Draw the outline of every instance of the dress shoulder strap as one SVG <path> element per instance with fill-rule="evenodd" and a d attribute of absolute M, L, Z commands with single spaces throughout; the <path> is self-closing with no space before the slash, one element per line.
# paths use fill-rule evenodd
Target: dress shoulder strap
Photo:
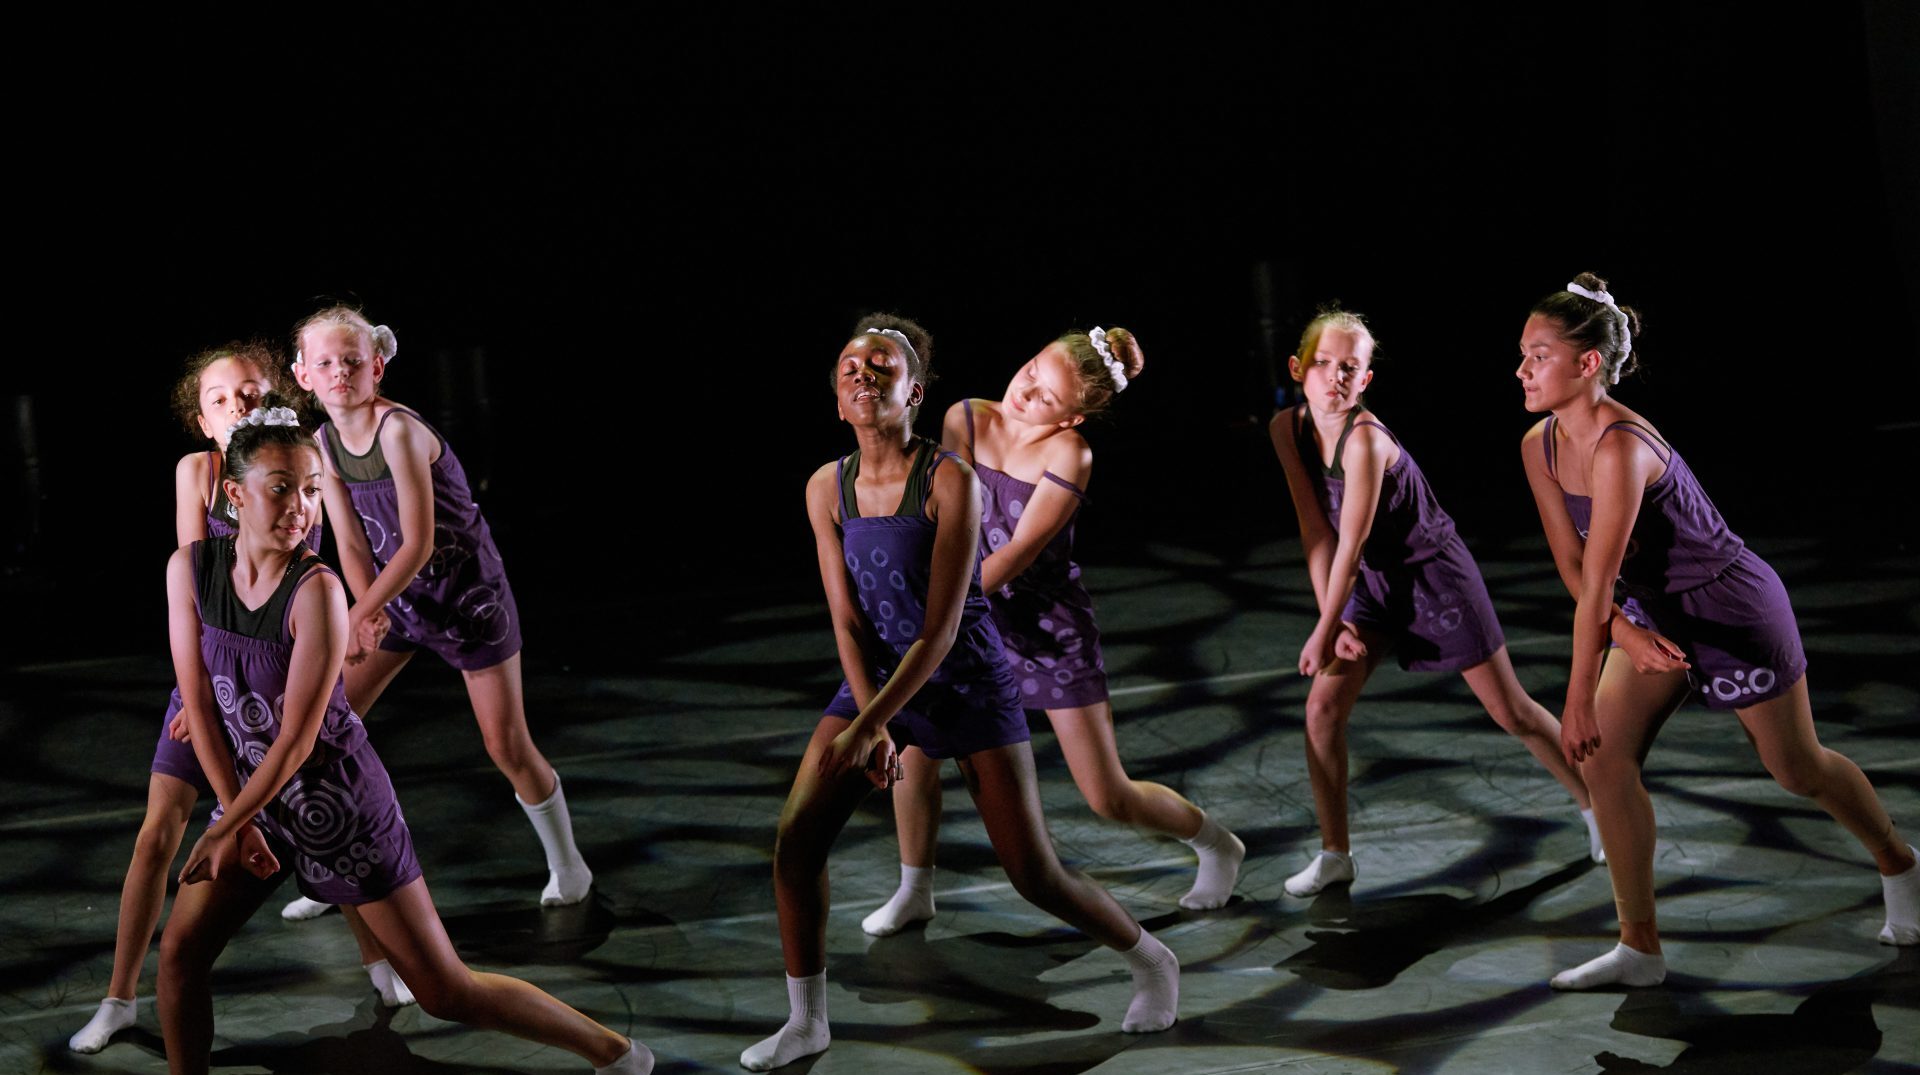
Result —
<path fill-rule="evenodd" d="M 1628 420 L 1611 423 L 1602 433 L 1602 436 L 1615 429 L 1621 429 L 1636 437 L 1654 451 L 1664 464 L 1670 462 L 1673 453 L 1671 447 L 1661 438 L 1651 430 L 1639 423 Z"/>

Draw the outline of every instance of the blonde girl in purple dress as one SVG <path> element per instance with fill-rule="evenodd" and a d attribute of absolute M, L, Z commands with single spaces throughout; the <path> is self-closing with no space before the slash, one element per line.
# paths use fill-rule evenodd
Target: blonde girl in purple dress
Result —
<path fill-rule="evenodd" d="M 1200 860 L 1195 880 L 1179 904 L 1190 909 L 1218 909 L 1230 898 L 1245 851 L 1242 842 L 1172 788 L 1129 777 L 1120 758 L 1092 602 L 1072 556 L 1074 527 L 1091 473 L 1093 453 L 1077 427 L 1109 406 L 1144 368 L 1144 351 L 1131 332 L 1118 328 L 1066 333 L 1018 369 L 1001 400 L 965 399 L 948 410 L 943 443 L 972 466 L 982 486 L 982 583 L 1027 708 L 1045 710 L 1077 786 L 1097 815 L 1174 837 L 1193 846 Z M 902 883 L 892 898 L 863 921 L 865 932 L 883 937 L 936 913 L 931 879 L 941 810 L 938 761 L 911 747 L 901 753 L 904 777 L 894 794 L 901 854 Z"/>
<path fill-rule="evenodd" d="M 1413 458 L 1360 400 L 1373 378 L 1374 336 L 1357 313 L 1325 309 L 1308 326 L 1288 367 L 1306 397 L 1302 404 L 1276 415 L 1270 429 L 1297 515 L 1319 617 L 1298 658 L 1299 672 L 1313 678 L 1306 705 L 1306 751 L 1323 849 L 1283 886 L 1288 895 L 1302 898 L 1355 878 L 1348 831 L 1346 726 L 1366 681 L 1390 649 L 1408 671 L 1458 672 L 1498 726 L 1515 736 L 1573 798 L 1585 820 L 1591 858 L 1603 857 L 1585 786 L 1558 749 L 1560 725 L 1518 682 L 1484 580 Z"/>

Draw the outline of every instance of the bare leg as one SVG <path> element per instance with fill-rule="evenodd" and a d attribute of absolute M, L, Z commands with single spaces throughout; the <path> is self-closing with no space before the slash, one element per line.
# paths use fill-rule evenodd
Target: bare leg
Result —
<path fill-rule="evenodd" d="M 1770 774 L 1787 791 L 1812 799 L 1859 840 L 1874 859 L 1881 875 L 1895 875 L 1913 867 L 1915 858 L 1905 841 L 1898 837 L 1894 824 L 1868 779 L 1850 759 L 1821 745 L 1814 728 L 1804 675 L 1786 693 L 1752 707 L 1737 710 L 1738 717 Z"/>
<path fill-rule="evenodd" d="M 193 785 L 170 775 L 151 773 L 149 778 L 147 807 L 123 887 L 112 976 L 108 996 L 131 1000 L 136 996 L 138 979 L 165 900 L 167 874 L 181 842 L 198 791 Z"/>
<path fill-rule="evenodd" d="M 389 1007 L 402 1007 L 418 1003 L 410 989 L 381 950 L 376 939 L 355 905 L 341 905 L 341 912 L 358 946 L 360 960 L 383 1004 Z"/>
<path fill-rule="evenodd" d="M 1165 1029 L 1174 1023 L 1178 993 L 1178 963 L 1171 951 L 1144 931 L 1104 889 L 1060 863 L 1044 821 L 1029 743 L 1024 742 L 972 754 L 959 762 L 996 854 L 1020 896 L 1126 956 L 1132 972 L 1136 992 L 1121 1027 L 1128 1032 L 1151 1032 Z"/>
<path fill-rule="evenodd" d="M 1130 779 L 1118 755 L 1110 704 L 1104 701 L 1091 706 L 1047 711 L 1073 778 L 1092 810 L 1103 818 L 1142 827 L 1181 839 L 1192 838 L 1201 828 L 1206 814 L 1172 789 L 1159 784 Z"/>
<path fill-rule="evenodd" d="M 1612 984 L 1652 985 L 1665 978 L 1654 905 L 1653 864 L 1655 821 L 1652 805 L 1641 778 L 1643 760 L 1661 726 L 1686 697 L 1687 685 L 1683 672 L 1640 675 L 1626 657 L 1615 651 L 1606 656 L 1599 681 L 1596 707 L 1603 745 L 1581 765 L 1581 775 L 1589 791 L 1605 848 L 1620 926 L 1620 946 L 1605 955 L 1555 976 L 1551 984 L 1560 989 L 1583 989 Z"/>
<path fill-rule="evenodd" d="M 173 913 L 162 939 L 156 999 L 170 1070 L 175 1075 L 189 1075 L 208 1071 L 213 1030 L 212 1003 L 209 978 L 211 967 L 228 942 L 273 890 L 274 881 L 257 879 L 234 866 L 215 879 L 181 887 L 176 895 Z"/>
<path fill-rule="evenodd" d="M 852 772 L 829 784 L 818 773 L 818 760 L 832 739 L 849 726 L 850 720 L 823 715 L 805 751 L 781 815 L 775 846 L 775 888 L 790 1005 L 789 1018 L 777 1032 L 744 1050 L 739 1061 L 749 1070 L 766 1071 L 825 1050 L 831 1042 L 825 991 L 825 924 L 830 901 L 827 867 L 828 852 L 858 804 L 873 787 L 862 772 Z"/>
<path fill-rule="evenodd" d="M 533 742 L 526 720 L 520 654 L 516 654 L 500 664 L 484 669 L 463 672 L 469 695 L 489 756 L 512 784 L 515 792 L 525 804 L 539 803 L 549 798 L 555 790 L 556 779 L 552 768 Z"/>
<path fill-rule="evenodd" d="M 380 900 L 360 905 L 359 912 L 394 966 L 413 987 L 423 1010 L 434 1017 L 501 1032 L 573 1052 L 597 1067 L 611 1064 L 629 1053 L 630 1041 L 526 982 L 502 975 L 472 971 L 461 962 L 433 905 L 424 879 L 417 879 Z"/>
<path fill-rule="evenodd" d="M 931 919 L 936 911 L 933 889 L 934 858 L 941 813 L 940 760 L 929 758 L 918 747 L 907 747 L 899 753 L 903 777 L 893 785 L 892 791 L 901 856 L 901 884 L 889 900 L 862 920 L 862 929 L 871 936 L 891 936 L 913 922 Z"/>
<path fill-rule="evenodd" d="M 361 662 L 346 664 L 342 670 L 349 704 L 355 713 L 365 718 L 386 689 L 413 657 L 413 652 L 397 652 L 375 649 Z"/>
<path fill-rule="evenodd" d="M 193 785 L 170 775 L 152 772 L 149 779 L 147 807 L 123 885 L 116 935 L 114 962 L 107 996 L 89 1022 L 69 1039 L 69 1047 L 76 1052 L 95 1053 L 104 1048 L 114 1033 L 133 1024 L 138 979 L 165 900 L 166 876 L 181 841 L 197 792 Z"/>
<path fill-rule="evenodd" d="M 1566 761 L 1560 746 L 1560 724 L 1552 714 L 1528 695 L 1515 674 L 1506 646 L 1501 646 L 1489 659 L 1461 672 L 1463 678 L 1490 715 L 1501 728 L 1520 739 L 1525 747 L 1568 792 L 1583 811 L 1592 805 L 1584 783 Z"/>
<path fill-rule="evenodd" d="M 1347 723 L 1365 683 L 1387 650 L 1389 640 L 1364 629 L 1360 635 L 1369 652 L 1359 663 L 1337 659 L 1316 675 L 1309 692 L 1306 713 L 1306 758 L 1324 850 L 1345 854 L 1350 850 L 1347 789 L 1348 777 Z"/>

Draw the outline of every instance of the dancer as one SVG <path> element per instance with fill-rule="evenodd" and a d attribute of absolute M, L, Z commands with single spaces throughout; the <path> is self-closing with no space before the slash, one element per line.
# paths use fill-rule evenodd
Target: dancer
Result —
<path fill-rule="evenodd" d="M 138 979 L 165 900 L 166 872 L 181 842 L 192 809 L 200 793 L 209 790 L 186 734 L 178 689 L 172 691 L 151 765 L 146 809 L 123 884 L 113 966 L 107 995 L 90 1021 L 68 1040 L 72 1051 L 94 1054 L 105 1047 L 114 1033 L 134 1024 Z M 234 533 L 230 507 L 219 481 L 229 433 L 235 421 L 251 413 L 274 388 L 278 360 L 269 346 L 256 342 L 234 342 L 190 357 L 171 394 L 175 413 L 189 433 L 210 439 L 214 449 L 187 453 L 176 467 L 176 545 Z M 394 1006 L 412 1001 L 383 958 L 363 945 L 362 960 L 384 1002 Z M 305 545 L 318 551 L 322 529 L 321 513 L 315 512 Z"/>
<path fill-rule="evenodd" d="M 348 612 L 339 578 L 300 544 L 320 502 L 321 454 L 290 409 L 266 407 L 236 425 L 226 451 L 223 487 L 237 514 L 238 534 L 196 542 L 175 552 L 167 572 L 171 646 L 192 745 L 222 807 L 188 855 L 172 920 L 162 940 L 158 997 L 170 1068 L 176 1073 L 206 1071 L 213 1027 L 209 974 L 216 957 L 272 890 L 287 857 L 303 891 L 325 902 L 357 905 L 362 917 L 431 1015 L 515 1034 L 574 1052 L 605 1071 L 646 1072 L 652 1067 L 651 1053 L 524 982 L 471 971 L 460 962 L 432 904 L 386 771 L 346 699 L 341 673 L 348 637 Z"/>
<path fill-rule="evenodd" d="M 1733 709 L 1769 773 L 1787 790 L 1812 799 L 1845 827 L 1872 856 L 1881 875 L 1886 918 L 1878 939 L 1891 946 L 1920 944 L 1920 869 L 1867 778 L 1852 761 L 1820 744 L 1812 722 L 1802 645 L 1786 591 L 1774 571 L 1731 532 L 1683 460 L 1651 423 L 1610 396 L 1610 386 L 1637 366 L 1638 313 L 1615 302 L 1602 279 L 1587 272 L 1534 306 L 1522 332 L 1518 371 L 1528 412 L 1549 414 L 1522 439 L 1524 465 L 1559 574 L 1576 602 L 1572 662 L 1562 729 L 1563 750 L 1588 781 L 1606 845 L 1621 937 L 1614 950 L 1551 978 L 1558 989 L 1656 985 L 1666 974 L 1656 923 L 1653 886 L 1654 814 L 1640 775 L 1644 758 L 1665 719 L 1692 693 L 1711 709 Z M 1613 603 L 1616 578 L 1630 596 L 1624 607 Z"/>
<path fill-rule="evenodd" d="M 452 449 L 418 414 L 378 394 L 387 367 L 397 352 L 397 339 L 387 326 L 374 326 L 356 309 L 337 305 L 312 314 L 294 329 L 296 380 L 316 397 L 330 419 L 319 430 L 327 472 L 327 509 L 344 522 L 335 531 L 343 570 L 356 598 L 351 620 L 353 647 L 347 658 L 347 691 L 356 712 L 366 714 L 418 649 L 428 649 L 462 672 L 487 751 L 507 779 L 541 842 L 550 874 L 540 898 L 546 907 L 579 903 L 590 893 L 592 874 L 577 849 L 560 778 L 532 741 L 524 711 L 519 617 L 502 562 Z M 281 911 L 289 919 L 314 917 L 328 908 L 298 899 Z"/>
<path fill-rule="evenodd" d="M 1125 955 L 1136 989 L 1121 1028 L 1128 1032 L 1162 1031 L 1176 1019 L 1179 962 L 1100 888 L 1059 862 L 1043 822 L 1020 693 L 979 587 L 980 493 L 968 465 L 911 431 L 929 376 L 932 340 L 917 323 L 879 314 L 862 320 L 836 362 L 834 381 L 841 417 L 855 428 L 858 450 L 817 470 L 807 485 L 808 511 L 845 681 L 815 728 L 783 810 L 775 850 L 775 882 L 791 1017 L 777 1033 L 743 1051 L 740 1063 L 749 1070 L 767 1071 L 828 1048 L 825 970 L 828 850 L 856 806 L 872 787 L 888 787 L 899 777 L 894 737 L 936 759 L 957 758 L 1001 864 L 1020 895 Z"/>
<path fill-rule="evenodd" d="M 1001 401 L 962 400 L 945 417 L 944 446 L 972 466 L 982 490 L 982 586 L 1027 707 L 1045 708 L 1075 782 L 1097 815 L 1171 835 L 1193 847 L 1201 860 L 1192 887 L 1178 902 L 1189 909 L 1217 909 L 1229 900 L 1245 851 L 1242 842 L 1172 788 L 1129 778 L 1119 756 L 1092 603 L 1072 556 L 1074 525 L 1091 470 L 1092 452 L 1076 427 L 1105 409 L 1144 367 L 1144 353 L 1132 333 L 1119 328 L 1065 333 L 1019 368 Z M 903 876 L 896 894 L 861 923 L 867 933 L 883 937 L 934 915 L 934 851 L 941 815 L 940 765 L 915 746 L 901 750 L 903 778 L 893 789 Z"/>
<path fill-rule="evenodd" d="M 1404 670 L 1458 672 L 1497 725 L 1516 737 L 1574 799 L 1586 824 L 1591 858 L 1605 860 L 1585 786 L 1559 751 L 1560 726 L 1551 714 L 1528 696 L 1515 675 L 1489 595 L 1472 558 L 1412 457 L 1360 399 L 1374 377 L 1375 338 L 1359 314 L 1326 308 L 1307 327 L 1288 368 L 1306 395 L 1302 404 L 1276 415 L 1269 427 L 1298 518 L 1320 619 L 1299 654 L 1298 671 L 1313 678 L 1307 703 L 1305 751 L 1323 849 L 1283 886 L 1288 894 L 1302 898 L 1356 877 L 1349 841 L 1347 723 L 1366 681 L 1390 648 Z"/>

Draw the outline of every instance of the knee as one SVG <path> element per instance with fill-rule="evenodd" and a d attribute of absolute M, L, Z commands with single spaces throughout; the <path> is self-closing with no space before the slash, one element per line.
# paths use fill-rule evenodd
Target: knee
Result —
<path fill-rule="evenodd" d="M 1329 699 L 1309 698 L 1306 709 L 1306 729 L 1309 739 L 1316 743 L 1326 743 L 1337 742 L 1344 737 L 1348 713 L 1344 707 Z"/>
<path fill-rule="evenodd" d="M 1087 802 L 1096 815 L 1104 819 L 1124 823 L 1134 822 L 1133 789 L 1131 781 L 1104 781 L 1087 789 Z"/>
<path fill-rule="evenodd" d="M 187 819 L 170 814 L 162 815 L 149 815 L 143 823 L 136 837 L 134 853 L 136 859 L 155 860 L 169 862 L 177 851 L 183 837 Z"/>
<path fill-rule="evenodd" d="M 423 975 L 423 981 L 417 982 L 407 978 L 407 985 L 423 1011 L 437 1019 L 451 1022 L 472 1023 L 474 981 L 471 972 L 462 967 L 457 972 Z"/>
<path fill-rule="evenodd" d="M 178 989 L 206 979 L 217 952 L 210 952 L 196 942 L 188 930 L 172 928 L 174 924 L 169 922 L 169 928 L 162 933 L 159 949 L 157 984 L 162 989 Z"/>
<path fill-rule="evenodd" d="M 1622 751 L 1609 751 L 1604 749 L 1583 762 L 1579 767 L 1580 776 L 1589 789 L 1599 788 L 1607 791 L 1622 790 L 1638 786 L 1641 778 L 1641 767 L 1637 759 Z"/>
<path fill-rule="evenodd" d="M 1003 864 L 1010 882 L 1018 895 L 1027 902 L 1047 908 L 1057 902 L 1056 897 L 1064 887 L 1068 876 L 1064 868 L 1053 855 L 1031 855 L 1019 860 Z"/>
<path fill-rule="evenodd" d="M 1808 798 L 1816 798 L 1824 787 L 1823 768 L 1817 755 L 1812 757 L 1769 760 L 1767 766 L 1769 772 L 1783 789 L 1795 795 Z"/>
<path fill-rule="evenodd" d="M 777 879 L 787 884 L 801 884 L 818 875 L 822 867 L 824 855 L 801 828 L 783 819 L 777 831 L 774 852 L 774 866 Z"/>

